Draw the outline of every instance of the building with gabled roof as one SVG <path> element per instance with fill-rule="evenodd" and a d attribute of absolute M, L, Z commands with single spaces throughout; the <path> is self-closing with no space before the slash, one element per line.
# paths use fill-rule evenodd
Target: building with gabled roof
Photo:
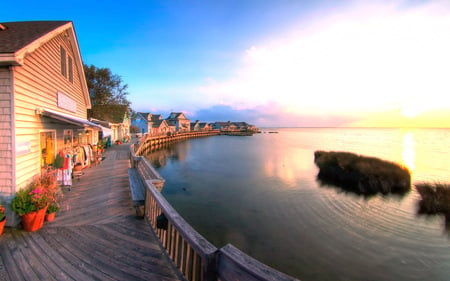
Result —
<path fill-rule="evenodd" d="M 98 142 L 99 126 L 87 120 L 87 109 L 91 108 L 91 104 L 78 43 L 73 23 L 69 21 L 31 21 L 27 22 L 8 22 L 0 23 L 0 180 L 0 201 L 7 207 L 17 191 L 26 186 L 33 177 L 52 167 L 56 154 L 62 151 L 70 153 L 74 147 Z M 7 209 L 7 225 L 14 225 L 18 223 L 17 217 Z"/>
<path fill-rule="evenodd" d="M 189 132 L 190 130 L 190 120 L 186 117 L 184 113 L 180 112 L 171 112 L 167 119 L 169 125 L 175 126 L 176 133 L 177 132 Z"/>

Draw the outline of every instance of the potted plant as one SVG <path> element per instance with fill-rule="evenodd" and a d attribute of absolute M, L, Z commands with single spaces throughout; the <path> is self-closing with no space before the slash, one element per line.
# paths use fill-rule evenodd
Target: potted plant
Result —
<path fill-rule="evenodd" d="M 40 176 L 35 178 L 28 186 L 16 192 L 15 196 L 11 203 L 11 209 L 21 217 L 23 229 L 27 231 L 35 231 L 39 229 L 43 226 L 45 216 L 48 206 L 57 190 L 57 181 L 54 173 L 45 173 Z"/>
<path fill-rule="evenodd" d="M 0 207 L 0 237 L 3 233 L 4 227 L 6 222 L 5 209 L 1 204 Z"/>
<path fill-rule="evenodd" d="M 52 221 L 55 217 L 56 212 L 61 208 L 59 203 L 62 197 L 61 187 L 57 183 L 57 178 L 55 172 L 47 172 L 41 176 L 40 181 L 42 186 L 46 188 L 46 192 L 48 200 L 48 204 L 45 217 L 45 221 Z"/>
<path fill-rule="evenodd" d="M 55 217 L 57 210 L 58 212 L 60 208 L 58 203 L 54 202 L 51 202 L 48 206 L 45 217 L 45 221 L 53 221 Z"/>

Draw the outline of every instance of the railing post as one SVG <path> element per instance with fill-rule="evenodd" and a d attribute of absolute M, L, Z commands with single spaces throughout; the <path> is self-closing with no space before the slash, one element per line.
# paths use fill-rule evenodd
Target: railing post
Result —
<path fill-rule="evenodd" d="M 217 258 L 219 253 L 219 249 L 217 251 L 206 256 L 203 261 L 203 273 L 202 271 L 204 281 L 216 281 L 218 277 L 217 272 Z"/>

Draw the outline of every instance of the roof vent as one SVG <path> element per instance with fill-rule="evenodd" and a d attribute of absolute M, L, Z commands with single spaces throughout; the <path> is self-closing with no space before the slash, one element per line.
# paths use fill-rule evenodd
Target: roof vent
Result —
<path fill-rule="evenodd" d="M 6 30 L 7 28 L 2 24 L 0 24 L 0 31 Z"/>

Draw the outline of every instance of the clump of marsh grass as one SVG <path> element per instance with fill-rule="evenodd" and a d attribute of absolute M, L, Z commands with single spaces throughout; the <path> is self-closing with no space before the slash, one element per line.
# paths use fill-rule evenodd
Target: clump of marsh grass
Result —
<path fill-rule="evenodd" d="M 411 177 L 408 169 L 398 164 L 391 162 L 382 160 L 378 158 L 363 156 L 348 152 L 324 151 L 317 151 L 314 153 L 315 159 L 315 163 L 320 169 L 318 177 L 321 181 L 335 185 L 347 190 L 350 190 L 360 194 L 370 195 L 378 193 L 386 194 L 391 193 L 404 193 L 410 190 L 411 186 Z"/>
<path fill-rule="evenodd" d="M 424 213 L 431 214 L 435 214 L 440 213 L 450 215 L 450 184 L 436 183 L 419 183 L 415 185 L 416 189 L 423 199 L 420 202 L 420 211 Z"/>

